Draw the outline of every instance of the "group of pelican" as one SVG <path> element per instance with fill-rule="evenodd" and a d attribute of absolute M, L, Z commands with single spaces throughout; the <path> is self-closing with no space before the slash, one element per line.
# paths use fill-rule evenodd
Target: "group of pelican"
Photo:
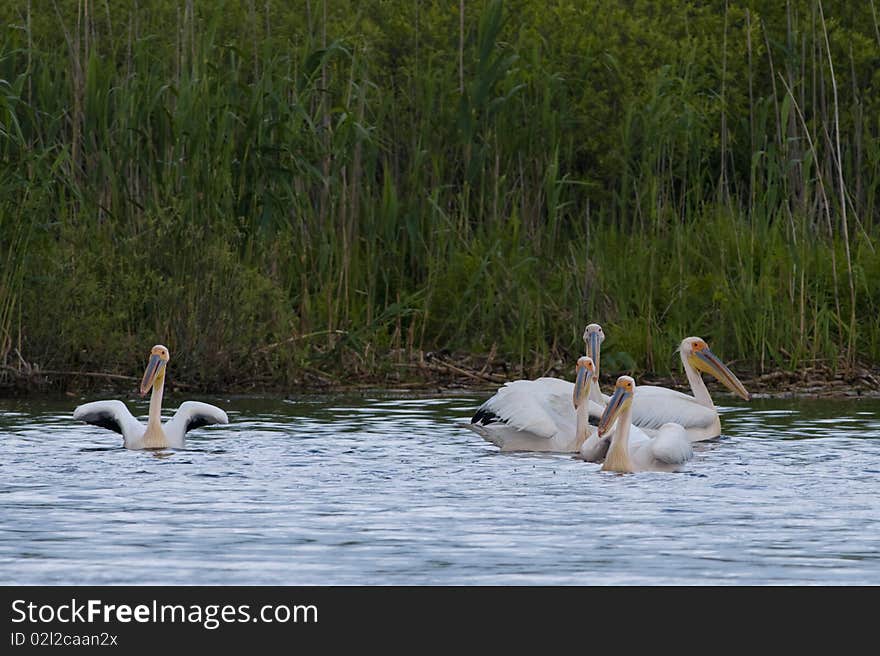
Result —
<path fill-rule="evenodd" d="M 478 409 L 467 426 L 503 451 L 570 452 L 589 462 L 602 462 L 604 470 L 623 472 L 679 470 L 693 455 L 691 443 L 717 437 L 721 434 L 720 418 L 700 373 L 712 374 L 733 392 L 748 401 L 751 395 L 728 367 L 714 355 L 705 341 L 697 336 L 683 339 L 678 350 L 693 396 L 656 386 L 638 386 L 630 376 L 619 376 L 612 396 L 603 395 L 599 387 L 599 364 L 604 333 L 600 325 L 592 323 L 584 331 L 586 355 L 578 359 L 574 383 L 549 377 L 507 383 Z M 184 402 L 170 420 L 162 424 L 161 409 L 169 351 L 164 345 L 153 346 L 140 386 L 142 397 L 152 391 L 147 426 L 138 421 L 120 400 L 95 401 L 76 407 L 73 418 L 120 433 L 127 449 L 183 448 L 188 431 L 207 425 L 228 423 L 227 413 L 214 405 L 190 401 Z"/>
<path fill-rule="evenodd" d="M 731 391 L 747 401 L 750 394 L 739 380 L 700 337 L 686 337 L 677 349 L 693 396 L 663 387 L 639 385 L 629 376 L 620 376 L 610 397 L 602 394 L 599 385 L 600 350 L 605 335 L 600 325 L 592 323 L 584 331 L 586 355 L 578 359 L 575 382 L 546 377 L 507 383 L 477 410 L 467 427 L 504 451 L 526 451 L 572 453 L 589 462 L 602 462 L 602 470 L 618 472 L 677 471 L 694 456 L 691 443 L 715 438 L 721 435 L 720 418 L 701 375 L 705 372 L 715 377 Z"/>

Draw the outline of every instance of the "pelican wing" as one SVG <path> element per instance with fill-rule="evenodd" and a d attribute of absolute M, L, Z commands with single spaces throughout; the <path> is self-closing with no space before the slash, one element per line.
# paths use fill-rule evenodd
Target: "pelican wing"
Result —
<path fill-rule="evenodd" d="M 666 423 L 678 423 L 686 429 L 707 429 L 717 420 L 717 413 L 714 409 L 702 405 L 693 397 L 671 389 L 653 386 L 638 386 L 635 391 L 635 397 L 632 406 L 632 424 L 646 430 L 657 431 Z"/>
<path fill-rule="evenodd" d="M 657 435 L 650 442 L 651 452 L 655 460 L 661 463 L 669 465 L 680 465 L 685 463 L 693 457 L 693 448 L 684 428 L 680 424 L 668 423 L 662 426 Z"/>
<path fill-rule="evenodd" d="M 228 424 L 228 415 L 221 408 L 201 402 L 185 401 L 178 409 L 172 418 L 166 424 L 163 429 L 170 440 L 178 438 L 182 439 L 185 434 L 191 430 L 213 424 Z"/>
<path fill-rule="evenodd" d="M 73 416 L 75 420 L 81 421 L 110 430 L 125 436 L 137 435 L 143 432 L 144 428 L 131 414 L 125 404 L 117 400 L 94 401 L 78 406 L 74 411 Z"/>
<path fill-rule="evenodd" d="M 531 433 L 537 436 L 551 438 L 559 432 L 575 435 L 576 427 L 576 415 L 572 402 L 574 383 L 554 378 L 541 378 L 534 380 L 520 380 L 507 383 L 492 397 L 478 409 L 471 421 L 474 424 L 488 425 L 497 421 L 517 430 Z"/>
<path fill-rule="evenodd" d="M 581 458 L 589 462 L 602 462 L 607 455 L 613 434 L 619 429 L 619 421 L 614 427 L 611 432 L 600 438 L 597 431 L 592 432 L 582 446 L 579 453 Z M 629 446 L 630 452 L 634 452 L 653 439 L 638 427 L 631 424 L 629 431 Z M 590 418 L 591 424 L 593 421 L 592 414 Z"/>
<path fill-rule="evenodd" d="M 606 457 L 610 444 L 610 437 L 607 435 L 599 439 L 597 431 L 593 431 L 588 437 L 580 449 L 579 453 L 579 457 L 584 460 L 590 462 L 602 462 Z"/>

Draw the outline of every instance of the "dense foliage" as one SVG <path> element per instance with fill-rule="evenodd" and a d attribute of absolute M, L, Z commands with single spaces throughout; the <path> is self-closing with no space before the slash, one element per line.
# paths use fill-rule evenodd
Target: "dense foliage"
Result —
<path fill-rule="evenodd" d="M 797 367 L 816 358 L 843 364 L 880 357 L 880 256 L 877 252 L 880 153 L 880 32 L 876 2 L 640 0 L 426 2 L 421 0 L 18 0 L 0 6 L 0 365 L 17 369 L 36 361 L 45 369 L 137 372 L 152 343 L 169 345 L 177 378 L 208 387 L 254 379 L 280 386 L 296 381 L 302 371 L 381 375 L 428 349 L 498 353 L 530 375 L 558 359 L 573 363 L 587 321 L 604 323 L 609 366 L 664 372 L 675 365 L 672 349 L 686 334 L 706 337 L 723 356 L 757 368 Z"/>

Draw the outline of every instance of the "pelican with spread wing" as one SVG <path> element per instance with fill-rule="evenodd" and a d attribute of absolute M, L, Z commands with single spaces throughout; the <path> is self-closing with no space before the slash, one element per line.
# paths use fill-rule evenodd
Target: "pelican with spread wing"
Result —
<path fill-rule="evenodd" d="M 191 401 L 183 402 L 171 419 L 163 425 L 161 421 L 161 407 L 164 387 L 166 367 L 170 357 L 168 349 L 160 344 L 152 348 L 148 364 L 141 382 L 140 391 L 142 396 L 152 389 L 148 419 L 146 426 L 136 419 L 122 402 L 117 400 L 97 401 L 78 406 L 72 415 L 75 419 L 120 433 L 123 437 L 125 448 L 136 450 L 143 449 L 184 448 L 186 432 L 206 425 L 228 423 L 228 416 L 222 409 L 209 404 Z"/>

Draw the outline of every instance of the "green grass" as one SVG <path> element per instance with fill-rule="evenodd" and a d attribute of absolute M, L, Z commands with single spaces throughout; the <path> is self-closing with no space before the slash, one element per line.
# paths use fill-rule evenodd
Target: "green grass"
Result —
<path fill-rule="evenodd" d="M 161 342 L 171 348 L 176 379 L 209 388 L 231 383 L 283 388 L 310 371 L 339 380 L 391 375 L 401 361 L 435 349 L 497 354 L 514 365 L 511 375 L 538 375 L 558 360 L 574 362 L 585 322 L 599 321 L 606 327 L 608 367 L 662 373 L 678 367 L 672 351 L 684 335 L 702 335 L 725 357 L 748 369 L 796 368 L 820 359 L 841 367 L 880 357 L 880 256 L 877 252 L 877 203 L 880 180 L 880 76 L 871 5 L 803 0 L 725 8 L 690 2 L 632 2 L 628 8 L 609 8 L 608 3 L 466 2 L 465 39 L 459 43 L 457 4 L 402 2 L 215 3 L 158 1 L 147 11 L 106 3 L 63 3 L 58 12 L 35 0 L 0 10 L 0 286 L 0 365 L 19 368 L 22 359 L 46 369 L 136 373 L 150 345 Z"/>

